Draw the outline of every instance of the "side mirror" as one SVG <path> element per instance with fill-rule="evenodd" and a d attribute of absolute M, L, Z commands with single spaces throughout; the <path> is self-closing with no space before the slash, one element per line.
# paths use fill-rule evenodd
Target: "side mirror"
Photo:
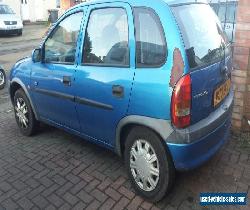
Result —
<path fill-rule="evenodd" d="M 41 48 L 36 48 L 38 49 L 34 49 L 32 53 L 32 61 L 35 63 L 40 62 L 42 59 L 42 53 L 40 52 L 42 52 Z"/>

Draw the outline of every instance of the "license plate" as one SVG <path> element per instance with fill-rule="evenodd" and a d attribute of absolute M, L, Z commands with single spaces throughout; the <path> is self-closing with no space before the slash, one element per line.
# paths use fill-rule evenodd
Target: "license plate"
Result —
<path fill-rule="evenodd" d="M 9 30 L 16 29 L 16 26 L 7 26 L 8 31 Z"/>
<path fill-rule="evenodd" d="M 216 89 L 214 93 L 214 106 L 217 106 L 229 93 L 231 85 L 231 81 L 229 78 L 227 81 Z"/>

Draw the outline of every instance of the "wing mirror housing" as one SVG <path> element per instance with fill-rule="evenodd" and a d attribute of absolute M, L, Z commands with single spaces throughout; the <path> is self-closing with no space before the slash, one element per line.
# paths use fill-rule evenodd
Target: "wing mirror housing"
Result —
<path fill-rule="evenodd" d="M 41 48 L 37 48 L 33 50 L 32 55 L 32 61 L 35 63 L 43 61 L 42 60 L 42 52 Z"/>

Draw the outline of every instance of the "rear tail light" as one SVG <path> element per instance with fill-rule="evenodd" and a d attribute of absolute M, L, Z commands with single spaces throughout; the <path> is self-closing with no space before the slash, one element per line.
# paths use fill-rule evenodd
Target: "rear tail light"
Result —
<path fill-rule="evenodd" d="M 184 128 L 190 125 L 191 118 L 190 113 L 191 115 L 191 78 L 189 74 L 188 74 L 184 76 L 177 82 L 177 83 L 174 89 L 172 96 L 171 112 L 172 116 L 172 122 L 175 127 L 180 128 Z"/>

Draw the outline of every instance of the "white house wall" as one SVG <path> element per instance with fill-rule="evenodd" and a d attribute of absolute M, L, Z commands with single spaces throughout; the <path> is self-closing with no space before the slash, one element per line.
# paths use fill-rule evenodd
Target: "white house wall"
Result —
<path fill-rule="evenodd" d="M 30 16 L 30 20 L 31 22 L 42 21 L 47 21 L 48 19 L 48 10 L 51 9 L 55 9 L 56 7 L 56 0 L 27 0 L 29 4 Z"/>
<path fill-rule="evenodd" d="M 48 10 L 51 9 L 56 9 L 56 0 L 27 0 L 28 14 L 28 20 L 32 22 L 41 21 L 47 21 L 48 19 Z M 0 0 L 0 3 L 8 4 L 15 12 L 17 15 L 21 17 L 22 16 L 21 7 L 21 0 Z"/>

